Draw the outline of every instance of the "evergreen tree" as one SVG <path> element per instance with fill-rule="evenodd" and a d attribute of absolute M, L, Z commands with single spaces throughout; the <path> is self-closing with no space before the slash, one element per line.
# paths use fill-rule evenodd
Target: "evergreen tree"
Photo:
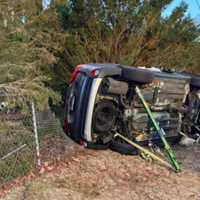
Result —
<path fill-rule="evenodd" d="M 187 5 L 183 3 L 175 9 L 169 17 L 162 17 L 162 12 L 173 0 L 145 0 L 141 1 L 137 0 L 52 0 L 48 9 L 42 10 L 42 0 L 1 0 L 0 11 L 0 84 L 12 91 L 19 91 L 33 97 L 46 104 L 49 96 L 53 97 L 57 101 L 59 98 L 58 92 L 62 91 L 63 86 L 66 87 L 71 72 L 74 66 L 81 63 L 104 62 L 109 62 L 140 66 L 156 66 L 177 68 L 183 70 L 199 72 L 200 53 L 200 29 L 188 15 L 186 17 Z"/>
<path fill-rule="evenodd" d="M 111 0 L 113 1 L 105 0 L 86 0 L 71 0 L 69 5 L 66 6 L 64 14 L 63 26 L 70 35 L 69 41 L 67 41 L 65 53 L 68 66 L 72 66 L 78 63 L 91 62 L 111 62 L 128 64 L 133 65 L 140 65 L 151 66 L 153 65 L 179 68 L 184 67 L 195 67 L 187 59 L 192 53 L 191 49 L 194 43 L 199 44 L 194 40 L 199 37 L 199 27 L 193 22 L 191 18 L 185 15 L 187 9 L 187 5 L 183 3 L 178 7 L 177 7 L 169 18 L 163 18 L 162 13 L 168 4 L 172 2 L 172 0 L 160 0 L 162 1 L 148 0 L 141 1 L 133 0 Z"/>

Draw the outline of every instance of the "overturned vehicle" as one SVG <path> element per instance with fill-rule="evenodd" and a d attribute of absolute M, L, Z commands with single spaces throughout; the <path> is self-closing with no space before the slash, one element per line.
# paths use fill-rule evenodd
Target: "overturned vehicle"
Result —
<path fill-rule="evenodd" d="M 87 146 L 98 145 L 108 146 L 112 140 L 114 132 L 117 132 L 138 143 L 145 145 L 158 142 L 160 139 L 136 92 L 136 87 L 138 87 L 143 95 L 155 118 L 160 127 L 164 130 L 167 141 L 177 142 L 180 136 L 184 123 L 187 130 L 195 128 L 192 122 L 195 118 L 197 124 L 199 119 L 199 111 L 194 113 L 191 118 L 188 111 L 194 103 L 190 99 L 194 92 L 198 96 L 197 89 L 197 85 L 191 93 L 190 88 L 193 79 L 190 74 L 178 73 L 171 71 L 161 70 L 154 68 L 139 68 L 113 64 L 83 64 L 76 67 L 72 75 L 70 85 L 67 94 L 65 109 L 65 116 L 64 129 L 74 140 L 80 143 L 84 142 Z M 115 143 L 114 149 L 126 145 L 120 140 Z M 190 122 L 190 127 L 187 123 L 188 119 Z"/>

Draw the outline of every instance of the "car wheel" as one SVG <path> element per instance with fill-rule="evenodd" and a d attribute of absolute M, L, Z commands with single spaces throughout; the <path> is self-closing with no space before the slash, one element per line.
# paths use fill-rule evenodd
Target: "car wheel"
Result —
<path fill-rule="evenodd" d="M 191 78 L 192 76 L 191 85 L 196 87 L 200 87 L 200 76 L 192 75 Z"/>
<path fill-rule="evenodd" d="M 99 133 L 107 133 L 111 131 L 115 123 L 116 119 L 116 108 L 112 101 L 107 100 L 103 100 L 99 102 L 98 102 L 95 107 L 93 115 L 92 127 L 94 132 Z"/>
<path fill-rule="evenodd" d="M 190 73 L 186 72 L 181 72 L 181 74 L 186 75 L 190 77 L 191 77 L 191 81 L 190 84 L 195 87 L 200 87 L 200 76 Z"/>
<path fill-rule="evenodd" d="M 110 143 L 104 144 L 100 144 L 89 142 L 87 142 L 85 146 L 85 147 L 89 149 L 100 150 L 105 150 L 109 149 Z"/>
<path fill-rule="evenodd" d="M 129 144 L 120 142 L 121 141 L 112 140 L 114 141 L 111 141 L 110 145 L 110 149 L 116 152 L 118 152 L 122 154 L 129 155 L 138 155 L 138 150 Z"/>

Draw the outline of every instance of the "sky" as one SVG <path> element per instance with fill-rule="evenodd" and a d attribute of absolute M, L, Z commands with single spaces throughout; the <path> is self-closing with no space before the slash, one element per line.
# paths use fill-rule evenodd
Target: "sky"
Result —
<path fill-rule="evenodd" d="M 45 9 L 48 8 L 48 7 L 50 0 L 42 0 L 43 4 L 43 8 Z"/>
<path fill-rule="evenodd" d="M 200 0 L 173 0 L 173 1 L 166 9 L 163 14 L 165 16 L 169 16 L 175 7 L 176 7 L 183 1 L 187 3 L 188 4 L 188 8 L 187 15 L 190 15 L 196 22 L 200 23 Z M 50 1 L 51 0 L 43 0 L 43 7 L 46 8 L 47 8 Z"/>
<path fill-rule="evenodd" d="M 182 1 L 188 4 L 188 8 L 187 15 L 190 15 L 196 22 L 200 23 L 200 0 L 174 0 L 166 9 L 163 14 L 165 16 L 169 16 L 174 8 L 178 6 Z"/>

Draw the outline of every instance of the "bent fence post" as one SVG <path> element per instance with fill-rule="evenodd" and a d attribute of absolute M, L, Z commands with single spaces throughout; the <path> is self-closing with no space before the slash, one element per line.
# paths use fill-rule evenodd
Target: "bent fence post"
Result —
<path fill-rule="evenodd" d="M 2 161 L 6 159 L 19 151 L 27 146 L 27 144 L 24 144 L 19 147 L 10 152 L 6 155 L 0 158 L 0 161 Z"/>
<path fill-rule="evenodd" d="M 42 167 L 41 166 L 40 150 L 39 143 L 38 132 L 36 119 L 36 115 L 34 102 L 31 103 L 32 114 L 33 124 L 33 128 L 35 139 L 36 149 L 37 163 L 38 167 Z"/>

